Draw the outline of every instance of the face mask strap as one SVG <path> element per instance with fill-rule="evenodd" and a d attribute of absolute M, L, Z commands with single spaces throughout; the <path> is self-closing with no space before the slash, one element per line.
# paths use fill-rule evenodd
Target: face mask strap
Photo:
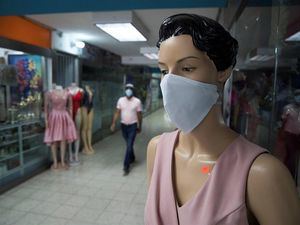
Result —
<path fill-rule="evenodd" d="M 219 96 L 217 100 L 216 105 L 222 105 L 223 103 L 224 88 L 224 85 L 223 87 L 220 83 L 218 86 L 217 84 L 217 88 L 218 96 Z"/>

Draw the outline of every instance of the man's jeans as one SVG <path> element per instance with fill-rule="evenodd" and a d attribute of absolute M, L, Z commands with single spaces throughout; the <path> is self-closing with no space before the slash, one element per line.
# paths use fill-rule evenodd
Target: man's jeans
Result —
<path fill-rule="evenodd" d="M 124 162 L 124 170 L 128 170 L 131 163 L 135 161 L 134 148 L 133 150 L 134 141 L 136 136 L 137 130 L 137 123 L 136 123 L 129 125 L 121 124 L 122 133 L 124 138 L 126 142 L 126 152 Z"/>

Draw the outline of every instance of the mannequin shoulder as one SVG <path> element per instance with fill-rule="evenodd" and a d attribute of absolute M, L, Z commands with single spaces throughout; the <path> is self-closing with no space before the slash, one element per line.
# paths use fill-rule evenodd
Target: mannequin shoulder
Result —
<path fill-rule="evenodd" d="M 159 135 L 155 137 L 150 140 L 148 144 L 147 151 L 147 159 L 148 157 L 148 156 L 155 158 L 156 148 L 158 143 L 161 136 L 162 135 Z"/>
<path fill-rule="evenodd" d="M 260 182 L 259 185 L 261 182 L 274 183 L 279 177 L 282 181 L 286 181 L 289 182 L 290 175 L 289 172 L 285 166 L 276 158 L 270 154 L 262 154 L 256 158 L 251 167 L 250 170 L 248 178 L 249 185 L 255 184 L 256 182 Z"/>
<path fill-rule="evenodd" d="M 156 148 L 158 143 L 161 136 L 162 135 L 160 135 L 151 139 L 148 144 L 147 151 L 147 171 L 148 183 L 149 185 L 152 174 L 154 163 L 156 152 Z"/>
<path fill-rule="evenodd" d="M 249 207 L 261 225 L 270 225 L 289 224 L 293 225 L 300 224 L 299 209 L 300 211 L 300 203 L 295 184 L 288 170 L 280 161 L 270 154 L 261 154 L 254 162 L 249 172 L 247 187 L 247 199 Z"/>

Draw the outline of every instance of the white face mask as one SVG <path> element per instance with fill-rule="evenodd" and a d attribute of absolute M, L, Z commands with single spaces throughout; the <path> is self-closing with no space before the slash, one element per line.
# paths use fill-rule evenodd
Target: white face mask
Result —
<path fill-rule="evenodd" d="M 170 74 L 166 74 L 160 84 L 162 90 L 164 106 L 172 122 L 181 130 L 185 133 L 191 132 L 206 116 L 214 104 L 216 103 L 219 96 L 217 92 L 217 86 L 215 85 L 192 80 L 181 76 Z"/>
<path fill-rule="evenodd" d="M 125 94 L 127 97 L 131 97 L 133 95 L 133 91 L 131 89 L 127 89 L 125 90 Z"/>

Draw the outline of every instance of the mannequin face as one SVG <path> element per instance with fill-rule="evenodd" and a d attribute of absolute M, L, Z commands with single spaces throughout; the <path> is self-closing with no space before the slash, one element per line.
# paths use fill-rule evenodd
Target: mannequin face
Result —
<path fill-rule="evenodd" d="M 218 80 L 218 72 L 213 62 L 206 54 L 206 53 L 199 50 L 194 46 L 192 41 L 192 37 L 188 35 L 180 35 L 168 39 L 161 43 L 159 54 L 159 66 L 163 76 L 168 73 L 182 76 L 193 80 L 213 84 L 217 84 Z"/>

